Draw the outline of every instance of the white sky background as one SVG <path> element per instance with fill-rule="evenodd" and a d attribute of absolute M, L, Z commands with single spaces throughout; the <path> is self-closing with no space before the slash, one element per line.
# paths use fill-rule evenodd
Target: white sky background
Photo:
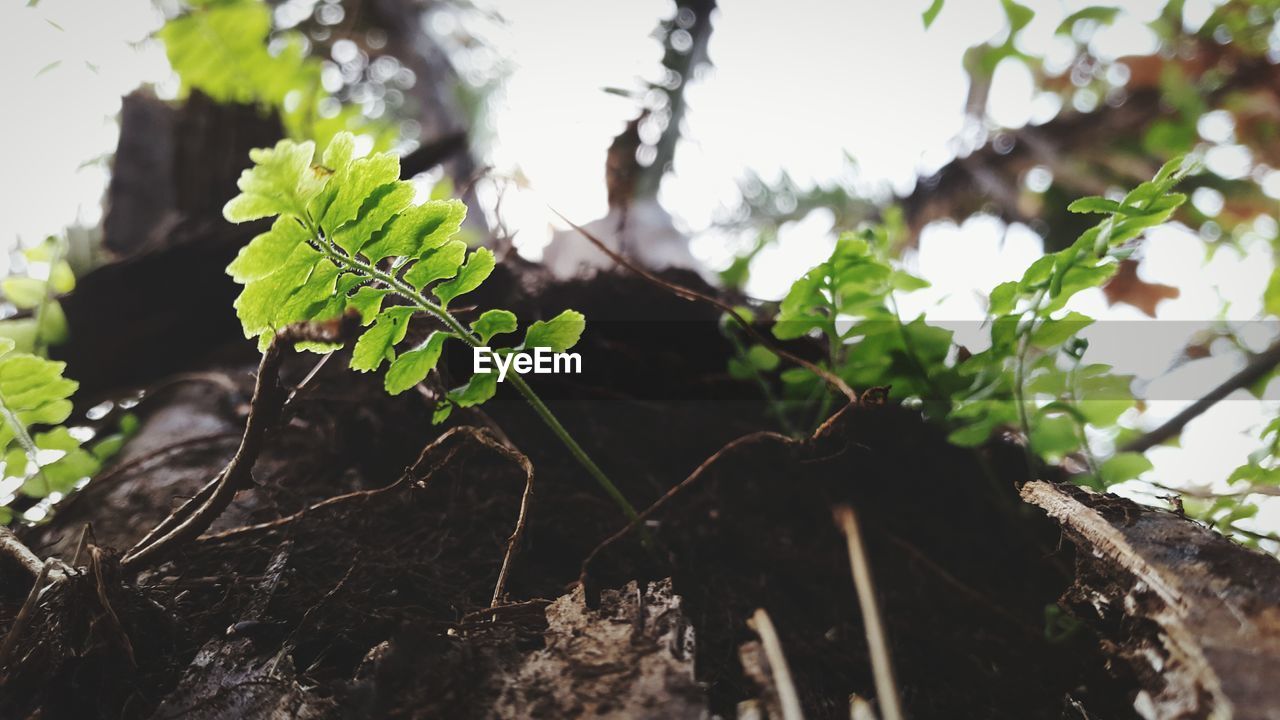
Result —
<path fill-rule="evenodd" d="M 1004 20 L 998 0 L 950 0 L 928 32 L 919 17 L 929 0 L 790 0 L 721 0 L 709 50 L 715 68 L 690 87 L 687 133 L 660 199 L 694 238 L 693 252 L 714 267 L 727 261 L 731 239 L 706 231 L 716 217 L 737 203 L 737 182 L 749 168 L 769 179 L 785 168 L 801 185 L 840 175 L 845 151 L 860 163 L 860 182 L 906 193 L 915 178 L 947 162 L 959 146 L 967 81 L 960 64 L 964 49 L 1003 32 Z M 35 241 L 76 221 L 95 224 L 109 169 L 101 160 L 115 148 L 120 97 L 142 82 L 157 84 L 163 96 L 177 89 L 160 47 L 145 39 L 162 21 L 149 0 L 42 0 L 34 10 L 18 0 L 0 0 L 0 62 L 8 106 L 0 118 L 6 164 L 0 176 L 0 248 Z M 546 202 L 582 222 L 606 212 L 603 170 L 606 147 L 636 110 L 634 101 L 601 92 L 604 87 L 634 88 L 658 76 L 661 49 L 648 33 L 674 10 L 670 0 L 476 0 L 507 20 L 485 37 L 512 68 L 494 109 L 492 158 L 498 176 L 522 172 L 534 190 L 506 193 L 503 214 L 523 253 L 537 256 L 554 224 Z M 902 303 L 913 313 L 929 308 L 931 319 L 980 319 L 984 305 L 978 293 L 1017 276 L 1042 249 L 1032 232 L 977 216 L 960 226 L 943 222 L 927 228 L 909 264 L 935 286 Z M 1182 230 L 1152 232 L 1145 249 L 1144 279 L 1178 285 L 1183 296 L 1160 307 L 1160 319 L 1214 319 L 1222 310 L 1235 319 L 1255 317 L 1271 264 L 1271 247 L 1258 241 L 1243 256 L 1227 248 L 1205 268 L 1202 241 Z M 1256 431 L 1277 407 L 1235 397 L 1189 424 L 1180 447 L 1153 450 L 1154 477 L 1171 486 L 1222 479 L 1257 445 Z M 779 243 L 758 257 L 749 290 L 762 298 L 778 298 L 793 279 L 827 255 L 832 245 L 831 217 L 819 213 L 783 229 Z M 998 69 L 991 96 L 991 116 L 1008 127 L 1049 118 L 1055 106 L 1032 96 L 1031 79 L 1021 66 L 1007 62 Z M 1095 49 L 1113 55 L 1150 52 L 1155 39 L 1140 23 L 1155 17 L 1162 0 L 1120 0 L 1128 15 L 1095 38 Z M 1061 60 L 1070 49 L 1051 34 L 1064 15 L 1090 2 L 1025 0 L 1038 14 L 1021 38 L 1025 48 Z M 1234 370 L 1233 360 L 1212 359 L 1190 364 L 1170 380 L 1188 400 Z M 1177 348 L 1170 345 L 1146 354 L 1091 358 L 1150 378 L 1162 372 Z M 1140 319 L 1132 307 L 1107 308 L 1099 291 L 1082 295 L 1076 308 L 1100 319 Z M 1153 426 L 1186 403 L 1155 403 L 1142 424 Z M 1189 21 L 1199 22 L 1214 4 L 1208 0 L 1188 0 Z M 1280 502 L 1264 510 L 1266 527 L 1280 528 Z M 7 253 L 0 253 L 0 275 L 7 269 Z"/>

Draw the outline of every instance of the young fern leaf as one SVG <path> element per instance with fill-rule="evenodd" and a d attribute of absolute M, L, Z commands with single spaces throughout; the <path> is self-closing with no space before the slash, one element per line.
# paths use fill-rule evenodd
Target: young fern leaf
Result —
<path fill-rule="evenodd" d="M 274 148 L 252 151 L 253 166 L 245 171 L 238 182 L 241 192 L 224 207 L 224 217 L 233 223 L 276 216 L 273 226 L 244 247 L 226 271 L 245 287 L 234 304 L 246 335 L 266 347 L 277 330 L 296 322 L 328 320 L 349 312 L 358 313 L 365 328 L 353 347 L 350 368 L 363 372 L 376 371 L 389 362 L 384 381 L 386 390 L 395 395 L 416 386 L 436 367 L 448 341 L 475 347 L 487 346 L 494 336 L 517 331 L 517 316 L 506 310 L 487 310 L 468 328 L 447 309 L 452 301 L 479 288 L 495 268 L 496 258 L 486 247 L 469 252 L 465 243 L 455 238 L 465 217 L 466 207 L 458 200 L 431 200 L 415 205 L 412 185 L 399 180 L 399 159 L 388 153 L 357 157 L 354 136 L 341 132 L 331 139 L 320 165 L 313 165 L 315 146 L 309 142 L 280 141 Z M 629 517 L 635 517 L 634 509 L 575 441 L 517 372 L 506 378 Z M 543 347 L 562 353 L 576 344 L 586 325 L 581 313 L 567 310 L 549 321 L 532 323 L 521 346 L 498 351 Z M 482 404 L 497 393 L 497 375 L 483 372 L 449 393 L 434 415 L 441 422 L 453 408 Z M 415 346 L 402 349 L 412 318 L 426 314 L 442 327 Z M 304 348 L 327 353 L 331 346 L 309 345 Z"/>
<path fill-rule="evenodd" d="M 66 364 L 15 351 L 13 341 L 0 337 L 0 453 L 4 457 L 6 475 L 28 478 L 21 489 L 24 494 L 41 498 L 53 492 L 68 493 L 78 481 L 95 473 L 100 463 L 60 424 L 68 418 L 72 410 L 71 395 L 79 385 L 61 374 Z M 47 459 L 48 450 L 61 454 L 52 460 Z M 33 430 L 38 426 L 52 426 L 47 431 L 38 432 Z"/>

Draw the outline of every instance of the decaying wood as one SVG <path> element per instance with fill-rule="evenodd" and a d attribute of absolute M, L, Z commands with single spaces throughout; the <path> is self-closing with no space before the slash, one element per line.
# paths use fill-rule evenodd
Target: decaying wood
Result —
<path fill-rule="evenodd" d="M 673 593 L 670 579 L 650 584 L 642 591 L 634 581 L 621 590 L 604 590 L 598 611 L 587 608 L 581 585 L 546 608 L 545 648 L 531 654 L 504 684 L 503 692 L 492 714 L 499 718 L 547 717 L 656 718 L 701 718 L 707 715 L 706 700 L 694 677 L 694 630 L 683 614 L 681 598 Z"/>
<path fill-rule="evenodd" d="M 1145 718 L 1203 718 L 1280 719 L 1280 695 L 1275 692 L 1275 680 L 1280 677 L 1280 563 L 1273 557 L 1249 550 L 1178 514 L 1145 507 L 1117 497 L 1035 480 L 1022 488 L 1022 497 L 1055 518 L 1078 548 L 1076 581 L 1061 602 L 1102 634 L 1104 648 L 1135 676 L 1141 688 L 1134 707 Z"/>

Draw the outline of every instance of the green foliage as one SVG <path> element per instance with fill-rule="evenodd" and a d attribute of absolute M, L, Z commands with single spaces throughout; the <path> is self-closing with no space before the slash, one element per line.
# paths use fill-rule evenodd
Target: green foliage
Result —
<path fill-rule="evenodd" d="M 904 229 L 896 224 L 842 233 L 831 256 L 797 280 L 781 303 L 771 332 L 777 339 L 786 341 L 812 335 L 821 339 L 827 354 L 820 364 L 854 387 L 891 386 L 894 396 L 921 398 L 927 412 L 946 412 L 939 402 L 956 378 L 943 364 L 951 345 L 951 333 L 918 320 L 905 322 L 898 315 L 895 294 L 925 288 L 927 283 L 896 266 L 889 256 Z M 821 380 L 806 370 L 794 368 L 780 372 L 781 391 L 771 403 L 789 432 L 801 427 L 812 427 L 824 420 L 834 398 Z M 728 323 L 724 326 L 740 353 L 730 364 L 731 376 L 763 382 L 763 376 L 771 373 L 780 365 L 777 356 L 762 345 L 746 343 Z"/>
<path fill-rule="evenodd" d="M 70 398 L 78 384 L 62 376 L 64 364 L 33 355 L 15 351 L 12 340 L 0 339 L 0 453 L 3 457 L 6 476 L 26 478 L 20 492 L 35 497 L 43 497 L 55 492 L 67 494 L 82 479 L 94 474 L 99 469 L 99 459 L 81 447 L 79 443 L 62 424 L 70 415 L 72 408 Z"/>
<path fill-rule="evenodd" d="M 247 337 L 259 337 L 263 347 L 277 330 L 294 322 L 331 319 L 349 311 L 358 313 L 366 327 L 353 348 L 351 368 L 368 373 L 391 363 L 385 382 L 389 392 L 400 393 L 421 382 L 436 365 L 448 340 L 479 345 L 518 326 L 510 311 L 490 310 L 477 320 L 475 329 L 465 329 L 448 315 L 447 303 L 479 287 L 496 266 L 493 254 L 484 247 L 468 253 L 465 243 L 455 239 L 465 215 L 465 206 L 457 200 L 430 200 L 414 206 L 412 185 L 399 180 L 398 159 L 389 152 L 357 157 L 354 136 L 342 132 L 332 140 L 320 164 L 313 165 L 315 146 L 310 142 L 281 141 L 274 148 L 252 151 L 253 164 L 238 181 L 242 193 L 228 203 L 223 213 L 232 223 L 277 216 L 272 228 L 249 243 L 227 269 L 234 279 L 245 286 L 235 305 Z M 447 321 L 448 330 L 433 332 L 426 340 L 401 353 L 413 317 L 424 313 Z M 389 294 L 406 303 L 382 307 Z"/>
<path fill-rule="evenodd" d="M 1068 247 L 1034 260 L 1020 280 L 1001 283 L 989 294 L 989 348 L 975 354 L 954 354 L 951 331 L 928 324 L 923 317 L 904 322 L 896 310 L 895 294 L 925 288 L 925 282 L 900 269 L 890 257 L 899 228 L 892 224 L 841 235 L 830 258 L 799 277 L 780 304 L 772 331 L 782 341 L 808 337 L 820 340 L 826 351 L 825 365 L 853 387 L 889 386 L 894 397 L 920 403 L 925 413 L 947 424 L 952 442 L 967 446 L 980 445 L 998 428 L 1019 427 L 1033 452 L 1047 460 L 1082 459 L 1086 468 L 1077 481 L 1100 488 L 1135 478 L 1152 466 L 1141 454 L 1121 453 L 1099 462 L 1087 441 L 1091 431 L 1117 434 L 1120 417 L 1134 405 L 1128 377 L 1113 374 L 1108 366 L 1083 362 L 1088 345 L 1078 334 L 1094 320 L 1065 307 L 1077 293 L 1106 283 L 1141 233 L 1166 221 L 1187 198 L 1172 190 L 1194 167 L 1177 158 L 1121 199 L 1083 198 L 1070 204 L 1072 212 L 1100 214 L 1102 218 Z M 738 339 L 739 355 L 729 365 L 732 376 L 760 382 L 780 419 L 818 410 L 808 428 L 824 420 L 834 396 L 816 376 L 803 368 L 790 368 L 777 375 L 783 389 L 776 399 L 766 378 L 777 366 L 777 357 L 761 346 L 749 346 Z"/>
<path fill-rule="evenodd" d="M 433 199 L 415 205 L 412 186 L 399 180 L 399 160 L 388 152 L 359 156 L 351 133 L 339 133 L 332 138 L 320 164 L 313 164 L 315 143 L 286 140 L 250 155 L 255 164 L 239 178 L 241 194 L 229 201 L 223 212 L 228 221 L 239 222 L 275 216 L 273 226 L 246 245 L 226 270 L 244 288 L 234 304 L 247 338 L 257 337 L 265 349 L 276 331 L 295 322 L 329 320 L 348 313 L 358 314 L 364 327 L 353 348 L 349 367 L 367 373 L 390 363 L 383 382 L 388 393 L 399 394 L 421 383 L 437 366 L 448 343 L 460 343 L 470 348 L 486 346 L 496 336 L 517 331 L 517 317 L 508 310 L 486 309 L 468 329 L 447 308 L 452 301 L 479 288 L 495 268 L 496 258 L 487 247 L 468 252 L 465 242 L 455 239 L 466 212 L 461 201 Z M 554 318 L 529 325 L 520 349 L 546 347 L 561 353 L 577 343 L 586 326 L 583 314 L 568 309 Z M 516 372 L 506 376 L 583 465 L 631 517 L 636 513 Z M 446 394 L 433 415 L 437 423 L 447 418 L 455 407 L 475 407 L 496 395 L 497 374 L 479 373 Z M 422 341 L 409 341 L 412 320 L 426 314 L 438 327 Z M 333 347 L 305 346 L 324 353 Z"/>
<path fill-rule="evenodd" d="M 923 25 L 926 29 L 930 28 L 945 4 L 945 0 L 932 0 L 931 4 L 922 14 Z"/>
<path fill-rule="evenodd" d="M 30 270 L 39 272 L 35 274 L 9 276 L 0 281 L 0 295 L 19 310 L 30 311 L 30 316 L 14 319 L 0 320 L 0 338 L 6 338 L 14 343 L 14 349 L 20 352 L 43 355 L 48 347 L 58 345 L 66 341 L 68 334 L 65 316 L 57 297 L 75 289 L 75 276 L 65 258 L 65 244 L 60 238 L 49 237 L 42 243 L 22 252 Z"/>
<path fill-rule="evenodd" d="M 313 139 L 322 149 L 340 131 L 348 130 L 373 136 L 376 148 L 389 147 L 396 137 L 392 126 L 363 117 L 358 106 L 337 104 L 321 83 L 321 61 L 307 55 L 307 40 L 298 32 L 272 33 L 271 7 L 261 0 L 193 0 L 188 11 L 168 21 L 156 34 L 164 44 L 171 65 L 181 78 L 184 89 L 197 89 L 217 101 L 256 104 L 279 113 L 287 135 L 295 139 Z"/>

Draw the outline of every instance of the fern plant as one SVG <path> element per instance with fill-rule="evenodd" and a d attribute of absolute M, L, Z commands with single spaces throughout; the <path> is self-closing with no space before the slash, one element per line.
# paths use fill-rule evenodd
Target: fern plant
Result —
<path fill-rule="evenodd" d="M 68 493 L 81 480 L 96 473 L 99 467 L 99 459 L 81 447 L 80 443 L 62 423 L 70 416 L 72 409 L 70 398 L 79 384 L 62 376 L 65 364 L 14 350 L 14 341 L 0 337 L 0 452 L 4 458 L 4 476 L 25 478 L 19 492 L 39 499 L 54 493 Z M 10 520 L 8 509 L 0 506 L 0 523 Z"/>
<path fill-rule="evenodd" d="M 384 384 L 393 395 L 418 385 L 436 366 L 448 341 L 474 347 L 488 346 L 494 337 L 517 332 L 518 320 L 510 310 L 488 309 L 468 326 L 459 321 L 448 306 L 457 298 L 478 288 L 495 268 L 495 257 L 486 247 L 471 251 L 456 237 L 467 208 L 458 200 L 431 200 L 414 205 L 414 187 L 399 179 L 399 158 L 387 152 L 358 156 L 353 135 L 343 132 L 333 137 L 319 164 L 314 164 L 314 143 L 283 140 L 274 147 L 250 152 L 254 165 L 243 173 L 238 183 L 241 193 L 227 204 L 223 214 L 231 223 L 276 217 L 271 229 L 251 240 L 227 269 L 244 288 L 234 304 L 246 334 L 266 347 L 275 331 L 294 322 L 327 320 L 349 312 L 358 313 L 365 327 L 352 349 L 350 368 L 364 372 L 375 371 L 388 361 Z M 517 372 L 506 377 L 539 416 L 630 519 L 636 511 Z M 577 343 L 586 325 L 583 314 L 568 309 L 552 319 L 528 325 L 521 345 L 493 351 L 502 354 L 540 347 L 563 353 Z M 434 413 L 437 422 L 443 421 L 454 408 L 476 406 L 496 395 L 497 373 L 474 373 L 466 384 L 450 391 Z M 411 318 L 424 314 L 443 326 L 414 347 L 403 347 Z M 307 349 L 328 353 L 334 347 L 312 346 Z M 392 296 L 404 304 L 382 305 Z"/>
<path fill-rule="evenodd" d="M 1132 430 L 1118 424 L 1122 415 L 1136 404 L 1129 391 L 1132 377 L 1115 374 L 1108 365 L 1083 362 L 1088 345 L 1078 334 L 1094 320 L 1065 307 L 1078 292 L 1103 285 L 1134 250 L 1133 241 L 1148 229 L 1166 222 L 1187 197 L 1172 190 L 1195 166 L 1179 157 L 1163 166 L 1154 177 L 1120 199 L 1085 197 L 1068 206 L 1073 212 L 1102 214 L 1102 219 L 1067 249 L 1038 258 L 1019 280 L 999 284 L 989 295 L 988 322 L 991 346 L 975 354 L 953 352 L 952 332 L 918 317 L 906 322 L 897 313 L 895 295 L 927 286 L 925 282 L 900 269 L 890 256 L 897 230 L 890 212 L 887 224 L 841 235 L 830 258 L 797 279 L 781 303 L 772 333 L 783 341 L 811 335 L 822 340 L 827 352 L 825 364 L 851 386 L 890 386 L 895 397 L 920 403 L 927 414 L 946 422 L 952 442 L 964 446 L 979 446 L 999 427 L 1020 427 L 1031 452 L 1052 463 L 1074 456 L 1083 459 L 1084 469 L 1074 477 L 1081 483 L 1100 488 L 1137 477 L 1152 466 L 1140 453 L 1120 452 L 1102 460 L 1095 457 L 1089 441 L 1090 430 L 1105 433 L 1119 444 Z M 803 367 L 781 371 L 782 400 L 769 402 L 781 406 L 780 415 L 817 411 L 810 427 L 826 417 L 833 397 L 823 382 Z M 765 347 L 740 345 L 741 351 L 729 370 L 736 377 L 762 382 L 779 364 Z M 1241 475 L 1263 475 L 1268 467 L 1257 462 L 1240 470 Z"/>

